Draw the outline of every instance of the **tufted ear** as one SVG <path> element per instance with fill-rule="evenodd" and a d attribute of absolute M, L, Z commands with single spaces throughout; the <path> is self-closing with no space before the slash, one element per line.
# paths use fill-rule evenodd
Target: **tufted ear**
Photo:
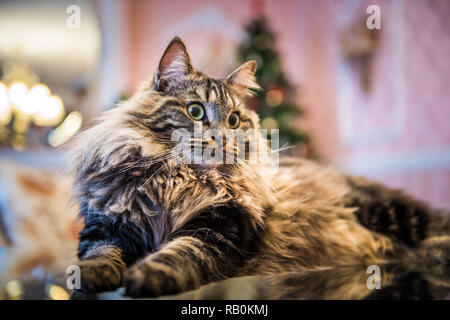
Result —
<path fill-rule="evenodd" d="M 253 94 L 252 90 L 259 90 L 260 88 L 255 79 L 255 75 L 257 68 L 257 63 L 254 59 L 246 62 L 239 67 L 228 76 L 226 80 L 227 84 L 236 89 L 236 91 L 244 96 L 248 96 Z"/>
<path fill-rule="evenodd" d="M 175 37 L 168 45 L 160 61 L 157 73 L 155 79 L 155 90 L 164 91 L 170 87 L 180 85 L 188 74 L 194 72 L 187 49 L 183 41 L 179 37 Z"/>

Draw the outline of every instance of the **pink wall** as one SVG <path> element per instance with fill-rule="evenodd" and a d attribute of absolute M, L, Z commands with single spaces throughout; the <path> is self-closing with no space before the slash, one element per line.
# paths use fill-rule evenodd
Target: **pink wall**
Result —
<path fill-rule="evenodd" d="M 450 2 L 446 0 L 370 1 L 318 0 L 248 1 L 227 0 L 151 1 L 136 0 L 120 4 L 127 7 L 123 14 L 127 15 L 129 37 L 123 45 L 129 49 L 129 84 L 132 89 L 153 74 L 161 54 L 169 40 L 175 35 L 181 36 L 187 43 L 195 65 L 200 69 L 218 76 L 223 76 L 237 65 L 233 59 L 234 48 L 242 36 L 242 27 L 255 14 L 255 4 L 262 4 L 274 30 L 278 35 L 278 47 L 283 57 L 285 71 L 300 88 L 299 100 L 307 110 L 307 117 L 297 123 L 311 133 L 315 148 L 323 161 L 337 165 L 352 173 L 367 175 L 396 187 L 406 188 L 409 192 L 440 207 L 450 208 L 450 95 L 449 87 L 450 75 Z M 347 24 L 360 21 L 368 15 L 364 11 L 370 3 L 381 7 L 382 23 L 380 43 L 375 55 L 371 76 L 373 88 L 367 95 L 360 90 L 359 73 L 342 58 L 340 38 Z"/>

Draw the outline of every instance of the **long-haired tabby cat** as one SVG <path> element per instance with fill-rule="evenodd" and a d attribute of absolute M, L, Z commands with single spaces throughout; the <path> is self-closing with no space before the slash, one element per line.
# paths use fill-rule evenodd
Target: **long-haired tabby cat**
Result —
<path fill-rule="evenodd" d="M 397 191 L 360 178 L 350 177 L 329 168 L 304 160 L 292 158 L 281 159 L 279 169 L 274 175 L 264 162 L 250 163 L 246 161 L 223 165 L 179 164 L 170 156 L 174 146 L 171 136 L 175 129 L 191 130 L 201 122 L 203 130 L 214 128 L 224 132 L 242 129 L 258 128 L 258 116 L 245 106 L 246 98 L 257 86 L 254 76 L 257 66 L 255 61 L 248 61 L 224 79 L 213 79 L 193 69 L 185 44 L 175 37 L 164 52 L 154 79 L 143 85 L 131 99 L 104 113 L 95 125 L 81 134 L 72 151 L 71 163 L 76 177 L 76 194 L 85 226 L 80 235 L 79 254 L 83 288 L 89 291 L 102 291 L 124 286 L 126 294 L 132 296 L 156 296 L 189 290 L 207 283 L 235 276 L 315 269 L 334 265 L 369 264 L 408 259 L 422 253 L 447 270 L 449 259 L 449 225 L 443 217 L 434 217 L 428 206 Z M 219 142 L 214 139 L 195 141 L 189 141 L 203 146 Z"/>

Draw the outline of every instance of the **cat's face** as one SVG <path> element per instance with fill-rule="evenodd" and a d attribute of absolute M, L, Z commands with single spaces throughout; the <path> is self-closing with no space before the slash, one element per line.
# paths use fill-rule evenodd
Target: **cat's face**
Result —
<path fill-rule="evenodd" d="M 169 45 L 161 59 L 157 73 L 152 84 L 153 88 L 143 88 L 141 96 L 145 96 L 146 91 L 150 92 L 146 100 L 138 99 L 139 104 L 130 114 L 130 123 L 141 131 L 146 131 L 144 139 L 150 139 L 153 146 L 162 155 L 167 156 L 169 151 L 177 151 L 180 156 L 177 160 L 186 163 L 208 165 L 225 164 L 227 155 L 233 154 L 236 158 L 240 146 L 244 148 L 240 152 L 250 152 L 248 142 L 257 131 L 259 119 L 255 112 L 248 109 L 245 104 L 246 97 L 258 86 L 254 80 L 254 74 L 256 70 L 256 61 L 250 61 L 245 63 L 226 78 L 222 79 L 213 79 L 200 72 L 194 71 L 184 43 L 176 37 Z M 188 157 L 183 153 L 187 147 L 190 151 Z M 247 145 L 240 144 L 244 139 Z"/>

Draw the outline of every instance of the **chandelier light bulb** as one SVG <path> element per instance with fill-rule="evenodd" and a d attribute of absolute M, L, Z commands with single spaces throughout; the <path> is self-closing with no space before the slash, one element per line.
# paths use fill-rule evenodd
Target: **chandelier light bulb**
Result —
<path fill-rule="evenodd" d="M 55 95 L 46 98 L 36 112 L 34 117 L 34 121 L 37 125 L 46 126 L 52 126 L 58 124 L 61 120 L 64 115 L 64 107 L 61 98 Z"/>
<path fill-rule="evenodd" d="M 50 95 L 50 91 L 47 86 L 43 84 L 39 84 L 32 87 L 29 92 L 23 100 L 19 107 L 20 110 L 26 114 L 31 115 L 46 107 L 46 101 Z"/>
<path fill-rule="evenodd" d="M 21 104 L 23 102 L 27 95 L 28 91 L 27 85 L 21 82 L 14 82 L 9 88 L 8 93 L 10 101 L 16 108 L 19 108 Z"/>

